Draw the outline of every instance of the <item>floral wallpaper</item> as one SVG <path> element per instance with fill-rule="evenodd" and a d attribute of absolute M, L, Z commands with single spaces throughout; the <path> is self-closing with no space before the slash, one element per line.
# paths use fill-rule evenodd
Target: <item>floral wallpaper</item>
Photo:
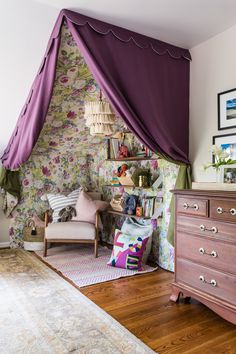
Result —
<path fill-rule="evenodd" d="M 56 70 L 56 75 L 52 97 L 44 127 L 30 158 L 21 168 L 20 175 L 22 186 L 22 197 L 12 214 L 10 233 L 11 247 L 23 247 L 22 237 L 23 229 L 29 217 L 36 214 L 43 219 L 44 210 L 48 209 L 48 204 L 40 199 L 42 195 L 49 192 L 67 193 L 81 185 L 91 190 L 102 191 L 105 199 L 110 200 L 113 195 L 123 191 L 131 193 L 142 193 L 138 190 L 110 187 L 110 181 L 113 173 L 121 163 L 106 161 L 106 144 L 103 139 L 91 136 L 84 120 L 84 101 L 97 100 L 99 93 L 99 88 L 78 49 L 69 31 L 64 24 L 62 28 L 61 42 Z M 158 225 L 153 237 L 152 258 L 160 264 L 165 269 L 173 270 L 173 248 L 168 242 L 166 238 L 169 216 L 169 206 L 171 194 L 168 190 L 174 187 L 178 167 L 162 160 L 154 160 L 133 163 L 133 165 L 149 168 L 154 176 L 163 175 L 163 187 L 160 191 L 149 189 L 144 192 L 149 196 L 160 195 L 163 199 L 164 207 L 163 218 L 158 218 Z M 102 235 L 104 241 L 112 243 L 115 227 L 121 227 L 123 218 L 103 214 L 104 228 Z"/>

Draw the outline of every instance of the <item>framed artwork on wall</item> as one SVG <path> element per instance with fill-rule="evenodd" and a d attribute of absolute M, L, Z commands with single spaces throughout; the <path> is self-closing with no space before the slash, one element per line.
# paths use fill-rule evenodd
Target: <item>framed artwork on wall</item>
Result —
<path fill-rule="evenodd" d="M 229 155 L 229 156 L 232 160 L 236 160 L 236 133 L 232 134 L 228 134 L 216 136 L 213 136 L 213 142 L 212 140 L 213 145 L 217 145 L 217 146 L 221 147 L 222 150 L 226 150 L 226 151 Z M 213 156 L 213 164 L 214 162 L 214 154 Z"/>
<path fill-rule="evenodd" d="M 221 130 L 232 128 L 236 128 L 236 88 L 230 90 L 219 93 L 218 94 L 218 129 Z"/>

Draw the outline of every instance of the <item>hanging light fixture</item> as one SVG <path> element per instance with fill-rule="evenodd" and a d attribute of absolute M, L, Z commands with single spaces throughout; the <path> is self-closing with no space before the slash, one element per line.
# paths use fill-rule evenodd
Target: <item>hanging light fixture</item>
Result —
<path fill-rule="evenodd" d="M 90 128 L 90 134 L 94 136 L 102 136 L 111 135 L 113 132 L 113 126 L 116 120 L 115 115 L 112 110 L 110 104 L 102 99 L 102 92 L 100 89 L 99 101 L 93 101 L 85 103 L 85 114 L 84 116 L 86 120 L 86 126 Z"/>

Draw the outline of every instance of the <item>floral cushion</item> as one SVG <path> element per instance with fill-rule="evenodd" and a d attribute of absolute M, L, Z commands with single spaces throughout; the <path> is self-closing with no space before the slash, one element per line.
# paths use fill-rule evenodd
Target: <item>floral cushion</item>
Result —
<path fill-rule="evenodd" d="M 145 248 L 148 241 L 148 237 L 144 238 L 136 235 L 134 236 L 122 233 L 120 230 L 116 229 L 115 233 L 114 244 L 110 260 L 107 264 L 116 267 L 134 270 L 142 270 L 142 259 Z"/>

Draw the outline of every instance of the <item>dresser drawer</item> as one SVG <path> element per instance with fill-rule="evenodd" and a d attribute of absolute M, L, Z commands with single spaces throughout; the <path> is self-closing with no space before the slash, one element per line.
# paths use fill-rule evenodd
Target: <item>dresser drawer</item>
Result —
<path fill-rule="evenodd" d="M 215 199 L 211 199 L 213 200 L 210 200 L 210 217 L 216 219 L 228 221 L 232 222 L 236 222 L 236 200 L 224 200 L 218 199 L 220 200 Z"/>
<path fill-rule="evenodd" d="M 195 198 L 191 197 L 192 198 L 184 197 L 177 197 L 177 206 L 176 204 L 177 213 L 184 214 L 207 217 L 208 215 L 208 200 L 206 199 Z"/>
<path fill-rule="evenodd" d="M 178 258 L 183 258 L 188 259 L 193 261 L 213 268 L 219 270 L 231 273 L 236 275 L 236 244 L 234 245 L 222 242 L 218 240 L 213 240 L 196 236 L 192 236 L 188 234 L 182 232 L 178 232 L 176 240 L 176 254 Z"/>
<path fill-rule="evenodd" d="M 196 218 L 188 216 L 178 215 L 176 227 L 178 233 L 181 231 L 191 234 L 192 233 L 199 236 L 204 237 L 212 237 L 215 239 L 236 243 L 236 225 L 232 223 L 228 223 L 220 221 L 203 218 Z"/>
<path fill-rule="evenodd" d="M 233 304 L 236 304 L 236 276 L 230 275 L 225 273 L 210 269 L 210 268 L 181 259 L 177 259 L 176 266 L 176 278 L 177 282 L 184 283 L 194 288 L 219 298 L 227 301 Z"/>

